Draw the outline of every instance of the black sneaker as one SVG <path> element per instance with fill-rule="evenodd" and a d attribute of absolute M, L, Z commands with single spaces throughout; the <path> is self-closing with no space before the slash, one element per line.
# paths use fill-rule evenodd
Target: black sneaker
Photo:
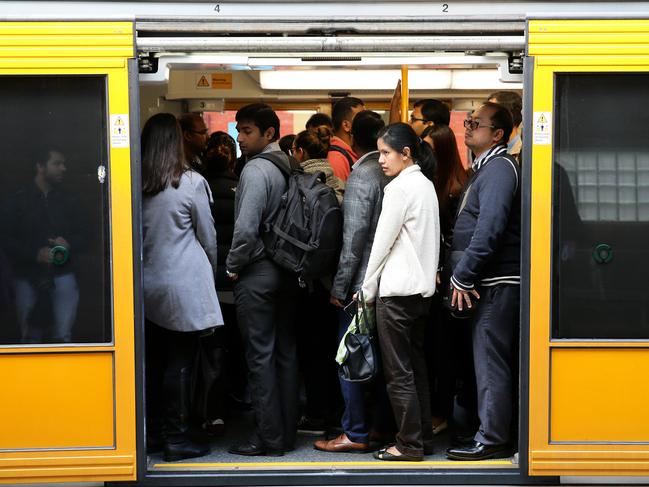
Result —
<path fill-rule="evenodd" d="M 300 434 L 316 436 L 324 435 L 326 431 L 325 421 L 308 418 L 307 416 L 302 416 L 298 423 L 297 432 Z"/>

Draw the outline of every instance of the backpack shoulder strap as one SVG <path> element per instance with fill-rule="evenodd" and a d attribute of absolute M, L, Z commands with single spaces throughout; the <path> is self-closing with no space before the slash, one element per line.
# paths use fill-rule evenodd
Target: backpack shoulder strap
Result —
<path fill-rule="evenodd" d="M 343 154 L 347 160 L 351 170 L 351 168 L 354 163 L 353 159 L 350 153 L 345 149 L 341 147 L 333 145 L 330 145 L 329 150 Z"/>
<path fill-rule="evenodd" d="M 288 156 L 284 152 L 280 151 L 271 151 L 258 154 L 254 157 L 264 159 L 269 161 L 273 163 L 282 173 L 287 179 L 291 174 L 294 169 Z"/>

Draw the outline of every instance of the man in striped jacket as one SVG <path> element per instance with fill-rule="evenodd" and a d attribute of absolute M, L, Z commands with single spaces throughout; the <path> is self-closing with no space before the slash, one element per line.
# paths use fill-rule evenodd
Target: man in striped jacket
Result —
<path fill-rule="evenodd" d="M 514 384 L 519 317 L 520 275 L 520 216 L 521 206 L 519 165 L 507 152 L 506 144 L 513 128 L 512 116 L 508 110 L 500 105 L 487 102 L 479 108 L 465 122 L 465 143 L 476 156 L 473 166 L 474 173 L 461 200 L 455 225 L 452 250 L 464 252 L 453 270 L 451 281 L 453 289 L 452 302 L 459 310 L 476 307 L 471 319 L 473 352 L 476 376 L 480 426 L 472 442 L 446 450 L 448 458 L 459 460 L 478 460 L 508 456 L 511 450 L 510 438 Z"/>

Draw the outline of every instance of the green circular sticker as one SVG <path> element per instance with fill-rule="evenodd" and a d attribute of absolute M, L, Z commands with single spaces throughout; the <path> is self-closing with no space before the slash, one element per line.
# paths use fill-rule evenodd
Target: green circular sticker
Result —
<path fill-rule="evenodd" d="M 593 259 L 599 264 L 606 264 L 610 263 L 613 259 L 613 250 L 611 246 L 607 244 L 598 244 L 593 251 Z"/>
<path fill-rule="evenodd" d="M 58 244 L 50 249 L 50 256 L 51 262 L 55 265 L 61 266 L 67 262 L 69 258 L 69 252 L 67 248 Z"/>

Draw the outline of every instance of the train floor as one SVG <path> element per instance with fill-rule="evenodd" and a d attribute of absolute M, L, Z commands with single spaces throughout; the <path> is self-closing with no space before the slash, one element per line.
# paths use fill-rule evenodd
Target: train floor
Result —
<path fill-rule="evenodd" d="M 446 459 L 444 452 L 449 447 L 450 435 L 446 430 L 435 437 L 435 450 L 433 455 L 426 456 L 423 462 L 384 462 L 373 458 L 372 452 L 364 453 L 331 453 L 319 451 L 313 448 L 313 442 L 323 436 L 298 434 L 295 449 L 281 457 L 268 457 L 264 456 L 248 457 L 230 454 L 228 448 L 248 437 L 252 424 L 251 412 L 246 412 L 229 418 L 223 436 L 211 439 L 211 453 L 207 456 L 176 462 L 164 462 L 161 453 L 149 454 L 148 459 L 148 467 L 150 471 L 192 470 L 209 471 L 220 471 L 249 469 L 253 470 L 290 470 L 353 469 L 403 468 L 414 469 L 449 468 L 517 468 L 516 457 L 475 462 L 459 462 Z M 378 443 L 371 445 L 375 451 L 384 446 Z M 335 430 L 330 433 L 331 438 L 340 432 Z"/>

